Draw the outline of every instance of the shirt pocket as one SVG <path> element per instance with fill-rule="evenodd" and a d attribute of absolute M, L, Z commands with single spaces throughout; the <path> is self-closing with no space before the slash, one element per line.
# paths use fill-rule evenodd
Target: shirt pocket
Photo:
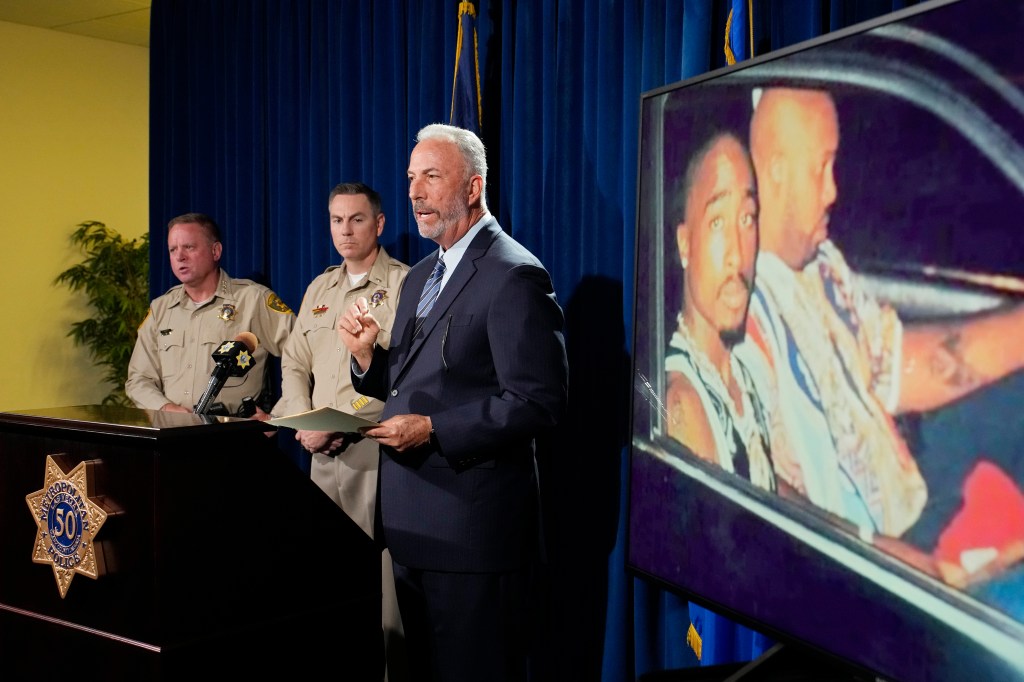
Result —
<path fill-rule="evenodd" d="M 340 348 L 342 344 L 337 332 L 334 318 L 314 318 L 303 333 L 310 350 L 312 370 L 315 375 L 321 375 L 325 372 L 332 374 L 340 370 L 339 363 Z M 346 366 L 343 371 L 349 371 Z"/>
<path fill-rule="evenodd" d="M 161 375 L 166 384 L 168 380 L 175 379 L 179 376 L 184 356 L 184 343 L 185 329 L 165 329 L 158 331 L 156 339 L 161 358 L 160 363 Z"/>

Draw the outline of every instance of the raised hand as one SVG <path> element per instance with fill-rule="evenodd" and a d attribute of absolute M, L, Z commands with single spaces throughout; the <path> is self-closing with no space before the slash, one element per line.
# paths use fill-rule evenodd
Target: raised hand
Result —
<path fill-rule="evenodd" d="M 369 311 L 368 303 L 365 297 L 359 297 L 353 305 L 348 308 L 337 324 L 340 340 L 345 344 L 362 371 L 366 372 L 372 358 L 374 344 L 381 329 L 377 321 Z"/>

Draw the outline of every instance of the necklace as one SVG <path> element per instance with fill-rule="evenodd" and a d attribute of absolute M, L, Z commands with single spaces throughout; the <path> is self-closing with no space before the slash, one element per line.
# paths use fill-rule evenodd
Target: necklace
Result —
<path fill-rule="evenodd" d="M 705 383 L 709 383 L 712 390 L 727 402 L 731 413 L 735 413 L 737 409 L 732 399 L 724 378 L 719 369 L 695 343 L 680 312 L 677 322 L 677 332 L 690 355 L 699 375 Z M 735 358 L 730 352 L 729 359 L 734 378 L 736 373 Z"/>
<path fill-rule="evenodd" d="M 738 407 L 733 400 L 721 373 L 702 350 L 696 346 L 680 314 L 673 344 L 686 355 L 714 406 L 719 423 L 724 433 L 730 462 L 734 463 L 745 456 L 751 482 L 767 490 L 775 490 L 775 478 L 769 454 L 767 422 L 763 414 L 763 405 L 757 396 L 749 389 L 752 385 L 751 377 L 734 353 L 730 353 L 729 360 L 733 378 L 737 382 L 742 402 Z"/>

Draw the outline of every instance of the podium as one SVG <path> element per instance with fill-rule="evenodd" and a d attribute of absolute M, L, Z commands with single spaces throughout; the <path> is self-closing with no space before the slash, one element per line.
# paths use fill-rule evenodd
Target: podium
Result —
<path fill-rule="evenodd" d="M 0 678 L 13 679 L 57 675 L 71 680 L 170 679 L 221 674 L 234 678 L 283 669 L 289 678 L 308 679 L 321 675 L 354 680 L 381 680 L 383 675 L 380 555 L 372 540 L 281 452 L 260 422 L 125 408 L 82 406 L 0 414 Z M 44 531 L 26 498 L 44 488 L 48 457 L 57 455 L 66 467 L 87 462 L 90 485 L 88 498 L 108 513 L 92 543 L 100 569 L 97 577 L 75 573 L 62 597 L 55 567 L 35 561 L 38 534 Z"/>

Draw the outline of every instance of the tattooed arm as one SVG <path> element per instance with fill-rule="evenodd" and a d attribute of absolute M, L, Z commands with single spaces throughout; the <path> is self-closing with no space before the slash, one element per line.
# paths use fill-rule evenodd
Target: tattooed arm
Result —
<path fill-rule="evenodd" d="M 977 389 L 1000 379 L 1024 366 L 1024 307 L 1018 306 L 1008 310 L 952 323 L 917 324 L 904 326 L 902 350 L 903 357 L 898 412 L 924 411 L 945 405 Z"/>

